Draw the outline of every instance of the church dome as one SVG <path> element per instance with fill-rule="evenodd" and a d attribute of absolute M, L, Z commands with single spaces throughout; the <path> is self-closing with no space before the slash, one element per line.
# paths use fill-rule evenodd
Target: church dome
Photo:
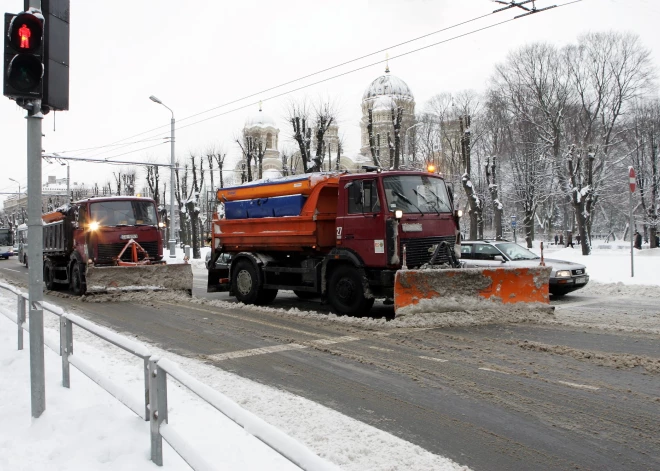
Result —
<path fill-rule="evenodd" d="M 257 127 L 262 128 L 271 128 L 278 129 L 275 120 L 269 115 L 260 110 L 259 111 L 248 117 L 245 122 L 245 128 L 249 129 Z"/>
<path fill-rule="evenodd" d="M 412 100 L 414 99 L 412 92 L 406 83 L 398 77 L 388 74 L 376 78 L 365 91 L 363 95 L 363 100 L 380 96 L 385 95 Z"/>
<path fill-rule="evenodd" d="M 373 102 L 372 107 L 373 111 L 388 111 L 392 109 L 397 107 L 396 103 L 392 97 L 388 95 L 382 95 L 375 98 Z"/>

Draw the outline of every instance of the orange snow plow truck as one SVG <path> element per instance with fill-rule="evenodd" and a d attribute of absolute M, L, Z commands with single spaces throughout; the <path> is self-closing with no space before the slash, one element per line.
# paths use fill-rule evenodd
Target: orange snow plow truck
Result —
<path fill-rule="evenodd" d="M 208 292 L 228 291 L 242 303 L 264 305 L 273 301 L 279 290 L 291 290 L 302 299 L 319 297 L 329 302 L 338 314 L 365 315 L 379 298 L 393 303 L 398 315 L 419 303 L 442 301 L 443 297 L 464 297 L 498 303 L 549 303 L 549 267 L 516 269 L 500 268 L 486 270 L 461 268 L 459 221 L 461 212 L 454 209 L 453 195 L 443 178 L 437 175 L 418 171 L 384 171 L 368 168 L 366 173 L 313 173 L 249 183 L 216 191 L 222 217 L 214 213 L 211 256 L 208 262 Z"/>
<path fill-rule="evenodd" d="M 66 205 L 42 216 L 43 226 L 44 281 L 47 289 L 51 290 L 68 288 L 76 295 L 94 292 L 149 290 L 154 291 L 160 290 L 192 292 L 193 277 L 191 265 L 186 264 L 164 264 L 162 239 L 155 202 L 149 198 L 123 196 L 90 198 Z"/>

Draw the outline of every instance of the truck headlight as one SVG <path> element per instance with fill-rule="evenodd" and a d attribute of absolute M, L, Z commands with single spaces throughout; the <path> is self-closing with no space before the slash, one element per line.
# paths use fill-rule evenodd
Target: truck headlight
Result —
<path fill-rule="evenodd" d="M 158 227 L 163 228 L 165 227 L 165 224 L 163 222 L 159 222 L 158 225 Z"/>
<path fill-rule="evenodd" d="M 396 210 L 394 211 L 395 217 L 395 219 L 401 219 L 403 215 L 403 211 L 401 210 Z"/>
<path fill-rule="evenodd" d="M 90 231 L 95 231 L 99 229 L 99 223 L 97 222 L 90 222 L 88 226 L 88 227 Z"/>
<path fill-rule="evenodd" d="M 556 272 L 556 277 L 560 277 L 564 278 L 571 277 L 571 271 L 569 270 L 561 270 Z"/>

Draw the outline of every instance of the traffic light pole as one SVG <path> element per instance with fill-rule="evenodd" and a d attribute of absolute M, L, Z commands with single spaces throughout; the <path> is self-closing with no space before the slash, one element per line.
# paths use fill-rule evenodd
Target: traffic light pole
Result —
<path fill-rule="evenodd" d="M 35 112 L 28 110 L 27 123 L 28 222 L 28 254 L 29 276 L 29 321 L 30 355 L 31 399 L 32 417 L 37 418 L 45 411 L 44 337 L 43 311 L 42 307 L 43 295 L 43 252 L 42 197 L 41 193 L 42 183 L 41 151 L 42 147 L 42 122 L 43 116 L 40 110 L 41 100 L 32 100 L 32 108 Z"/>

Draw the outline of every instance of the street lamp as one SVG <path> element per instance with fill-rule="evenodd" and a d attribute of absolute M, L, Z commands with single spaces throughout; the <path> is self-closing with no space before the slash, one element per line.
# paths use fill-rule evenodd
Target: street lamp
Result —
<path fill-rule="evenodd" d="M 159 99 L 153 95 L 149 97 L 154 103 L 160 104 L 169 110 L 172 114 L 171 121 L 171 171 L 170 194 L 170 218 L 169 231 L 170 235 L 168 243 L 170 254 L 170 258 L 176 258 L 176 250 L 175 230 L 174 199 L 175 171 L 175 119 L 173 111 Z"/>
<path fill-rule="evenodd" d="M 20 199 L 21 191 L 20 182 L 12 178 L 7 178 L 12 181 L 13 181 L 18 184 L 19 190 L 18 195 L 18 199 Z"/>
<path fill-rule="evenodd" d="M 405 155 L 409 153 L 409 142 L 407 134 L 410 129 L 414 128 L 423 124 L 425 124 L 421 122 L 419 122 L 407 128 L 404 133 L 406 147 L 406 151 L 403 157 L 404 161 L 403 163 L 405 164 Z"/>

